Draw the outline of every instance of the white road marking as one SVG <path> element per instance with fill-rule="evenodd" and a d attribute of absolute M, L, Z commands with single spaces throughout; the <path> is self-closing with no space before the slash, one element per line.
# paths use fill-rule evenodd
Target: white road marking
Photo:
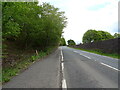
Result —
<path fill-rule="evenodd" d="M 102 65 L 106 66 L 115 70 L 120 71 L 120 70 L 111 66 L 104 63 L 100 62 Z M 91 58 L 85 55 L 83 55 L 83 54 L 76 51 L 74 51 L 72 52 L 79 53 L 79 55 L 81 55 L 89 59 L 91 59 Z M 89 54 L 99 55 L 97 56 L 101 56 L 103 55 L 93 54 L 95 53 L 91 53 Z M 109 58 L 111 57 L 104 56 L 103 57 Z M 118 59 L 113 59 L 116 60 L 120 60 Z M 81 52 L 85 52 L 87 51 L 83 51 Z M 96 60 L 95 60 L 93 61 L 98 61 Z M 87 53 L 89 53 L 88 51 Z"/>
<path fill-rule="evenodd" d="M 104 63 L 100 63 L 103 65 L 113 69 L 119 71 L 120 71 L 120 70 L 118 70 L 118 69 L 108 65 Z"/>
<path fill-rule="evenodd" d="M 84 55 L 84 57 L 89 58 L 87 59 L 92 59 L 89 57 Z"/>
<path fill-rule="evenodd" d="M 87 56 L 80 53 L 80 55 L 81 55 L 89 59 L 91 59 L 91 58 Z"/>
<path fill-rule="evenodd" d="M 62 69 L 62 73 L 64 69 L 64 63 L 61 63 Z"/>
<path fill-rule="evenodd" d="M 74 51 L 72 52 L 78 53 L 80 52 Z"/>
<path fill-rule="evenodd" d="M 89 59 L 91 59 L 91 58 L 78 52 L 76 51 L 72 51 L 79 54 Z"/>
<path fill-rule="evenodd" d="M 98 56 L 100 56 L 112 59 L 116 60 L 120 60 L 118 59 L 106 56 L 100 55 L 95 53 L 84 51 L 80 50 L 81 52 L 90 54 Z"/>
<path fill-rule="evenodd" d="M 61 61 L 62 61 L 61 64 L 63 77 L 62 78 L 62 89 L 67 89 L 67 86 L 65 77 L 64 70 L 64 65 L 63 58 L 62 47 L 61 49 L 61 58 L 62 56 Z"/>
<path fill-rule="evenodd" d="M 104 63 L 99 62 L 101 63 L 101 64 L 108 67 L 118 71 L 120 71 L 120 70 L 118 70 L 118 69 L 111 66 Z M 89 59 L 91 59 L 91 58 L 82 54 L 79 54 Z M 96 60 L 95 59 L 95 61 L 96 61 Z"/>
<path fill-rule="evenodd" d="M 62 55 L 62 48 L 61 50 L 61 57 Z"/>
<path fill-rule="evenodd" d="M 62 81 L 62 88 L 67 88 L 66 81 L 64 78 Z"/>
<path fill-rule="evenodd" d="M 63 55 L 62 57 L 62 62 L 63 60 Z"/>
<path fill-rule="evenodd" d="M 78 51 L 72 51 L 76 53 Z"/>
<path fill-rule="evenodd" d="M 63 61 L 63 57 L 62 48 L 61 49 L 61 56 L 62 60 L 60 61 Z"/>

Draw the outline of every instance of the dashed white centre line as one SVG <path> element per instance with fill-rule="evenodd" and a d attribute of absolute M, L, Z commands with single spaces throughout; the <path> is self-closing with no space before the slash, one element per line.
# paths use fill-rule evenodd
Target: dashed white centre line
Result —
<path fill-rule="evenodd" d="M 63 57 L 62 48 L 61 49 L 61 61 L 63 61 Z"/>
<path fill-rule="evenodd" d="M 63 79 L 62 84 L 62 88 L 67 88 L 66 81 L 67 80 Z"/>
<path fill-rule="evenodd" d="M 73 52 L 78 53 L 77 51 L 73 51 Z"/>
<path fill-rule="evenodd" d="M 118 69 L 108 65 L 104 63 L 100 63 L 103 65 L 113 69 L 119 71 L 120 71 L 120 70 L 118 70 Z"/>
<path fill-rule="evenodd" d="M 85 57 L 89 59 L 92 59 L 90 57 L 83 55 Z"/>
<path fill-rule="evenodd" d="M 101 64 L 108 67 L 118 71 L 120 71 L 120 70 L 111 66 L 101 62 L 99 63 Z M 87 56 L 80 53 L 78 54 L 81 55 L 89 59 L 91 59 L 91 58 Z M 77 51 L 73 51 L 73 52 L 78 53 Z M 106 57 L 108 56 L 103 56 Z M 94 61 L 96 61 L 95 59 Z M 116 58 L 116 60 L 117 60 L 117 59 Z"/>
<path fill-rule="evenodd" d="M 64 64 L 62 62 L 61 64 L 62 68 L 62 73 L 64 69 Z"/>
<path fill-rule="evenodd" d="M 78 52 L 76 51 L 72 51 L 79 54 L 89 59 L 91 59 L 91 58 Z"/>
<path fill-rule="evenodd" d="M 85 55 L 81 54 L 79 54 L 89 59 L 91 59 L 91 58 Z"/>
<path fill-rule="evenodd" d="M 64 70 L 64 65 L 63 58 L 62 47 L 61 49 L 61 62 L 62 60 L 61 64 L 63 77 L 62 78 L 62 89 L 67 89 L 67 86 L 65 77 Z"/>

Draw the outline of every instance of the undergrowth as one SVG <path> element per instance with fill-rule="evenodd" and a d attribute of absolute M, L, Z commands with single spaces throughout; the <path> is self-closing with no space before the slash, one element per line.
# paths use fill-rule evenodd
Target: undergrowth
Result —
<path fill-rule="evenodd" d="M 38 51 L 38 56 L 35 52 L 34 55 L 29 56 L 28 58 L 24 58 L 24 59 L 18 62 L 12 67 L 6 67 L 2 69 L 2 81 L 0 82 L 4 83 L 10 81 L 10 79 L 14 76 L 18 75 L 21 71 L 27 69 L 31 64 L 40 59 L 46 56 L 51 53 L 54 48 L 55 47 L 50 47 L 52 48 L 48 48 L 47 51 Z"/>

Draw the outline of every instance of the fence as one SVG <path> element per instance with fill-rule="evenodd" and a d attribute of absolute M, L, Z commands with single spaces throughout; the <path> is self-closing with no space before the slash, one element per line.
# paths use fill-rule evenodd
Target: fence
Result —
<path fill-rule="evenodd" d="M 95 42 L 87 43 L 85 44 L 81 44 L 74 46 L 71 47 L 86 49 L 91 50 L 99 50 L 105 53 L 116 53 L 120 54 L 120 47 L 119 49 L 120 42 L 120 38 L 114 38 L 116 39 L 111 39 L 103 41 Z"/>

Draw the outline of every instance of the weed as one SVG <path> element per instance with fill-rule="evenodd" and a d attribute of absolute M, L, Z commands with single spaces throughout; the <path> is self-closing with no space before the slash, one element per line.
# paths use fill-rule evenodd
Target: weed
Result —
<path fill-rule="evenodd" d="M 2 83 L 8 82 L 13 76 L 18 75 L 18 72 L 19 74 L 21 70 L 25 69 L 34 62 L 39 59 L 42 58 L 50 53 L 53 49 L 53 47 L 49 49 L 45 52 L 42 51 L 38 52 L 38 55 L 34 54 L 34 55 L 27 57 L 29 58 L 23 58 L 25 59 L 21 58 L 23 59 L 19 61 L 21 62 L 15 62 L 18 64 L 16 64 L 12 67 L 6 67 L 2 69 L 2 77 L 3 75 L 2 79 Z M 28 55 L 24 55 L 25 57 Z"/>

